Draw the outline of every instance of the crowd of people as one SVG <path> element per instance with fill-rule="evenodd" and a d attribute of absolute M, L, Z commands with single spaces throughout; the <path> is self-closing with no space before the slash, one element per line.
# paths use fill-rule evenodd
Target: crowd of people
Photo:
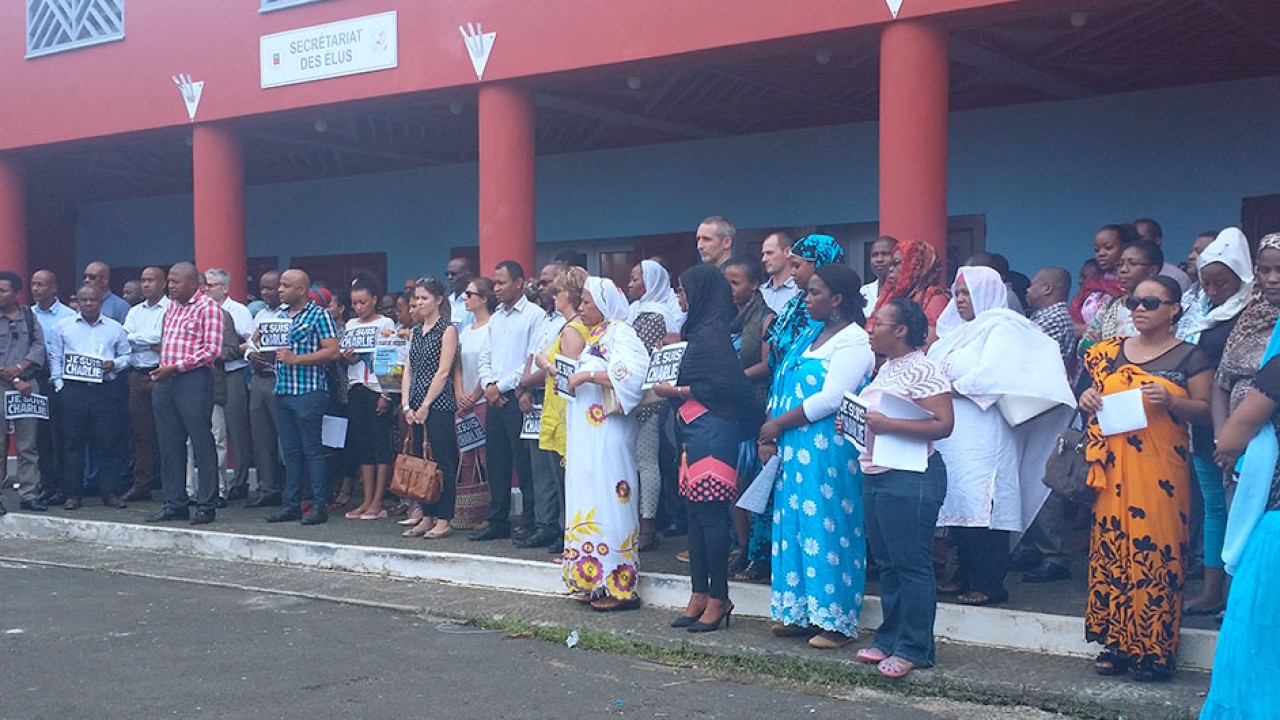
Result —
<path fill-rule="evenodd" d="M 863 283 L 832 236 L 769 233 L 758 259 L 735 253 L 735 228 L 725 217 L 709 217 L 696 229 L 698 264 L 673 279 L 661 257 L 636 263 L 625 291 L 567 252 L 528 277 L 519 262 L 503 261 L 482 278 L 464 257 L 451 260 L 441 278 L 411 278 L 400 295 L 383 295 L 368 277 L 331 289 L 297 269 L 264 273 L 248 306 L 229 296 L 230 274 L 185 263 L 142 270 L 128 301 L 111 293 L 109 267 L 91 262 L 69 308 L 61 302 L 54 273 L 40 269 L 29 279 L 34 305 L 19 304 L 23 278 L 0 271 L 0 378 L 22 396 L 48 395 L 48 419 L 12 418 L 22 510 L 77 509 L 92 491 L 113 509 L 162 493 L 164 503 L 148 520 L 208 523 L 230 501 L 267 509 L 266 521 L 323 524 L 335 506 L 359 522 L 399 516 L 405 537 L 443 538 L 468 525 L 472 542 L 504 540 L 558 554 L 569 593 L 600 612 L 636 608 L 640 558 L 666 536 L 686 532 L 691 597 L 672 627 L 708 633 L 731 623 L 730 581 L 770 583 L 774 635 L 800 637 L 819 650 L 841 648 L 856 639 L 868 573 L 876 575 L 885 619 L 857 657 L 894 679 L 934 663 L 933 622 L 939 593 L 974 607 L 1007 602 L 1006 575 L 1019 567 L 1027 584 L 1070 578 L 1068 528 L 1074 517 L 1090 516 L 1085 636 L 1103 646 L 1095 671 L 1151 682 L 1174 674 L 1182 615 L 1225 613 L 1208 716 L 1240 717 L 1277 678 L 1263 646 L 1276 621 L 1277 576 L 1269 565 L 1280 547 L 1279 378 L 1280 233 L 1260 239 L 1255 253 L 1239 229 L 1201 233 L 1181 269 L 1163 255 L 1160 225 L 1149 219 L 1100 227 L 1073 294 L 1071 271 L 1049 266 L 1027 278 L 996 253 L 974 254 L 950 279 L 932 244 L 881 237 L 870 246 L 871 282 Z M 428 451 L 442 470 L 443 490 L 434 503 L 403 502 L 387 489 L 396 454 Z M 1044 473 L 1072 423 L 1084 428 L 1087 472 L 1080 495 L 1051 492 Z M 459 522 L 460 489 L 481 470 L 491 481 L 486 514 Z M 394 369 L 381 368 L 355 336 L 401 339 Z M 676 375 L 646 383 L 651 357 L 675 346 L 683 352 Z M 486 433 L 482 448 L 459 448 L 457 418 L 474 414 Z M 735 504 L 755 481 L 770 486 L 762 513 Z M 1202 562 L 1202 593 L 1184 599 L 1187 576 Z M 325 439 L 333 417 L 346 419 L 343 442 Z M 524 505 L 513 514 L 511 477 Z"/>

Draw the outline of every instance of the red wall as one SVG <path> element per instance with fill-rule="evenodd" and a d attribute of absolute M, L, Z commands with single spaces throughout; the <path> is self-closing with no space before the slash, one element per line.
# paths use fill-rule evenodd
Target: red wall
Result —
<path fill-rule="evenodd" d="M 0 150 L 186 124 L 187 111 L 170 77 L 180 71 L 206 83 L 196 119 L 209 121 L 325 104 L 475 84 L 475 76 L 457 27 L 472 21 L 498 33 L 485 76 L 486 82 L 638 60 L 892 21 L 883 0 L 709 0 L 452 0 L 445 2 L 374 0 L 332 0 L 260 15 L 257 0 L 125 0 L 125 40 L 26 60 L 24 2 L 0 3 Z M 399 65 L 396 69 L 263 90 L 259 87 L 258 40 L 263 35 L 395 9 L 399 12 Z M 899 19 L 993 6 L 1062 4 L 1059 0 L 904 0 Z"/>

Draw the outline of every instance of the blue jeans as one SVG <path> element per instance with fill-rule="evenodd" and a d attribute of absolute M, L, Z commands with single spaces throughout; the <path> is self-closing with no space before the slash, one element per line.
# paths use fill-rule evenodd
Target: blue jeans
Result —
<path fill-rule="evenodd" d="M 1227 507 L 1221 469 L 1214 464 L 1212 457 L 1197 453 L 1192 456 L 1193 465 L 1203 498 L 1203 562 L 1205 567 L 1221 569 L 1225 566 L 1222 556 L 1227 522 Z"/>
<path fill-rule="evenodd" d="M 299 395 L 276 395 L 278 435 L 285 467 L 285 483 L 283 506 L 285 510 L 300 511 L 303 494 L 304 481 L 309 481 L 313 507 L 323 512 L 329 497 L 329 485 L 326 466 L 327 454 L 321 442 L 322 421 L 328 402 L 328 392 L 323 389 Z"/>
<path fill-rule="evenodd" d="M 936 583 L 932 560 L 932 545 L 938 513 L 946 493 L 946 470 L 940 455 L 937 451 L 930 457 L 926 472 L 894 471 L 865 475 L 863 480 L 864 520 L 871 554 L 880 569 L 879 582 L 883 621 L 876 631 L 873 646 L 890 655 L 895 655 L 921 667 L 931 667 L 936 659 L 933 632 L 936 611 Z"/>

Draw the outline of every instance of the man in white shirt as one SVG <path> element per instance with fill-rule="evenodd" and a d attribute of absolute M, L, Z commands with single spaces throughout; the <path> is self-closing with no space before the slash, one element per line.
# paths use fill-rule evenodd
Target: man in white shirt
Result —
<path fill-rule="evenodd" d="M 56 326 L 47 344 L 52 384 L 57 391 L 65 418 L 64 459 L 64 510 L 79 510 L 85 487 L 85 452 L 91 448 L 98 465 L 98 488 L 104 505 L 113 508 L 128 507 L 118 496 L 119 469 L 127 419 L 115 383 L 118 373 L 130 365 L 130 349 L 124 327 L 101 312 L 101 293 L 95 286 L 85 285 L 77 293 L 78 315 L 65 319 Z"/>
<path fill-rule="evenodd" d="M 562 539 L 564 527 L 562 517 L 564 471 L 559 455 L 553 451 L 542 449 L 536 440 L 526 440 L 531 461 L 532 492 L 526 492 L 522 485 L 522 496 L 525 526 L 533 530 L 515 543 L 518 548 L 547 547 Z M 541 404 L 545 388 L 545 373 L 533 363 L 533 357 L 553 344 L 566 323 L 566 319 L 555 309 L 553 282 L 566 265 L 552 262 L 543 268 L 536 284 L 539 301 L 544 315 L 528 349 L 522 385 L 527 393 L 520 399 L 521 413 L 532 411 L 534 404 Z"/>
<path fill-rule="evenodd" d="M 227 397 L 223 412 L 225 418 L 226 436 L 234 464 L 232 476 L 228 481 L 224 499 L 228 502 L 248 499 L 248 478 L 250 463 L 250 441 L 247 374 L 248 361 L 241 359 L 226 360 L 223 369 L 226 379 Z M 225 269 L 213 268 L 204 272 L 208 287 L 207 294 L 230 315 L 241 343 L 247 342 L 255 329 L 255 322 L 247 307 L 229 296 L 230 275 Z"/>
<path fill-rule="evenodd" d="M 761 247 L 761 261 L 765 271 L 769 276 L 769 281 L 759 288 L 765 302 L 775 314 L 780 313 L 785 306 L 798 292 L 798 288 L 792 276 L 791 254 L 790 250 L 793 240 L 785 231 L 776 231 L 767 236 L 763 241 Z"/>
<path fill-rule="evenodd" d="M 129 375 L 129 413 L 134 452 L 132 474 L 132 485 L 122 498 L 126 502 L 150 499 L 154 480 L 158 475 L 157 437 L 152 397 L 154 384 L 149 373 L 159 366 L 159 350 L 163 332 L 163 320 L 170 302 L 166 296 L 167 276 L 161 268 L 152 266 L 143 270 L 139 279 L 143 300 L 131 308 L 125 320 L 124 327 L 131 349 L 130 364 L 133 370 Z"/>
<path fill-rule="evenodd" d="M 450 304 L 450 317 L 452 322 L 459 331 L 473 323 L 475 319 L 473 314 L 466 310 L 465 301 L 465 292 L 474 275 L 474 270 L 469 259 L 462 257 L 455 257 L 447 264 L 445 272 L 445 280 L 450 293 L 448 297 Z"/>
<path fill-rule="evenodd" d="M 497 264 L 493 276 L 495 294 L 501 304 L 489 321 L 490 342 L 478 359 L 480 382 L 483 386 L 488 406 L 486 420 L 486 452 L 490 476 L 493 480 L 490 484 L 491 497 L 487 529 L 468 535 L 471 541 L 487 541 L 510 536 L 510 478 L 514 469 L 523 493 L 532 488 L 529 449 L 518 439 L 524 422 L 519 399 L 529 393 L 520 387 L 530 345 L 541 328 L 545 312 L 525 298 L 523 269 L 518 262 L 508 260 Z"/>
<path fill-rule="evenodd" d="M 64 499 L 61 492 L 63 475 L 63 451 L 61 441 L 62 422 L 57 394 L 46 390 L 49 401 L 49 420 L 37 424 L 37 447 L 41 490 L 40 501 L 49 504 L 61 504 Z M 57 324 L 64 319 L 75 316 L 76 312 L 58 300 L 58 283 L 56 275 L 47 269 L 36 270 L 31 277 L 30 288 L 34 303 L 31 308 L 47 342 Z M 47 361 L 37 379 L 47 384 L 49 376 L 49 365 Z"/>
<path fill-rule="evenodd" d="M 874 309 L 877 302 L 881 283 L 886 278 L 890 268 L 894 251 L 898 240 L 891 236 L 882 236 L 872 243 L 869 260 L 870 270 L 875 278 L 863 285 L 860 290 L 865 302 L 864 313 L 869 317 Z"/>
<path fill-rule="evenodd" d="M 280 459 L 276 421 L 275 390 L 276 377 L 273 363 L 263 361 L 254 364 L 249 390 L 249 415 L 257 482 L 257 493 L 245 504 L 245 508 L 273 507 L 280 504 L 284 474 Z M 255 315 L 255 331 L 259 322 L 277 319 L 277 311 L 281 304 L 279 295 L 280 273 L 274 270 L 264 272 L 259 281 L 259 295 L 266 307 Z M 248 343 L 242 346 L 248 356 Z"/>

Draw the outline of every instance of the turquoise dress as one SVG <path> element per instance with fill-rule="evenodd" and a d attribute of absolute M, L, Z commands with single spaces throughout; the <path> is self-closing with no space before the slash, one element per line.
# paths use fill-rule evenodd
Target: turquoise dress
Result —
<path fill-rule="evenodd" d="M 818 628 L 851 636 L 856 635 L 865 586 L 866 544 L 863 530 L 862 479 L 856 448 L 836 431 L 834 413 L 812 424 L 784 431 L 777 440 L 781 460 L 773 498 L 771 617 L 787 625 Z M 822 389 L 827 373 L 826 360 L 804 357 L 804 353 L 823 328 L 816 322 L 796 340 L 776 370 L 768 408 L 770 417 L 777 418 Z"/>

